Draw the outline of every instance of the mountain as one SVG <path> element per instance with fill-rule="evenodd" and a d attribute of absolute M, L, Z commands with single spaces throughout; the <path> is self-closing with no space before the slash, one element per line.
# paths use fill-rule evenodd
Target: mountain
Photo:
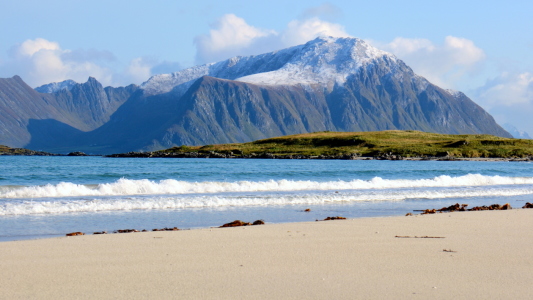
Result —
<path fill-rule="evenodd" d="M 28 145 L 34 136 L 29 130 L 30 123 L 35 122 L 48 122 L 49 120 L 61 124 L 66 124 L 73 127 L 77 126 L 76 117 L 65 113 L 61 110 L 60 104 L 54 96 L 49 94 L 42 94 L 37 92 L 26 84 L 20 77 L 15 76 L 12 78 L 0 79 L 0 144 L 4 144 L 13 147 L 22 147 Z M 47 129 L 41 128 L 45 131 Z"/>
<path fill-rule="evenodd" d="M 140 86 L 102 89 L 94 78 L 82 85 L 56 85 L 45 87 L 53 93 L 44 95 L 34 92 L 40 97 L 53 98 L 53 108 L 73 118 L 68 122 L 54 119 L 62 124 L 55 124 L 52 131 L 38 132 L 44 121 L 31 121 L 32 148 L 53 152 L 83 151 L 87 153 L 110 153 L 161 149 L 183 144 L 194 145 L 243 142 L 283 135 L 320 131 L 368 131 L 398 129 L 454 134 L 490 134 L 505 137 L 512 136 L 499 126 L 489 114 L 462 93 L 441 89 L 415 73 L 402 61 L 389 53 L 379 50 L 356 38 L 329 38 L 316 39 L 302 45 L 259 55 L 233 58 L 220 62 L 197 66 L 170 74 L 155 75 Z M 61 136 L 61 131 L 68 132 L 67 138 Z"/>
<path fill-rule="evenodd" d="M 93 130 L 107 122 L 112 114 L 139 88 L 134 85 L 123 88 L 102 87 L 100 83 L 93 78 L 82 84 L 67 82 L 71 89 L 61 88 L 52 93 L 40 93 L 30 87 L 17 75 L 12 78 L 0 78 L 0 143 L 14 147 L 25 147 L 35 149 L 60 141 L 74 147 L 69 141 L 73 136 Z M 54 86 L 61 86 L 60 82 Z"/>
<path fill-rule="evenodd" d="M 527 132 L 517 129 L 515 126 L 509 123 L 506 123 L 502 125 L 503 128 L 511 134 L 514 138 L 523 139 L 531 139 L 531 138 Z"/>
<path fill-rule="evenodd" d="M 141 85 L 146 95 L 153 95 L 165 93 L 173 90 L 184 93 L 195 81 L 203 76 L 208 76 L 263 85 L 289 85 L 302 84 L 309 85 L 320 84 L 331 88 L 332 84 L 345 82 L 347 77 L 354 74 L 358 69 L 374 60 L 386 57 L 392 60 L 397 61 L 395 57 L 385 52 L 372 47 L 362 40 L 354 38 L 329 38 L 318 38 L 305 44 L 277 51 L 254 56 L 240 57 L 234 57 L 224 61 L 194 67 L 170 74 L 155 75 Z"/>
<path fill-rule="evenodd" d="M 52 93 L 57 92 L 61 90 L 68 90 L 73 89 L 71 88 L 77 85 L 76 81 L 70 80 L 66 80 L 62 82 L 56 82 L 43 85 L 34 89 L 40 93 Z"/>
<path fill-rule="evenodd" d="M 221 62 L 195 67 L 171 74 L 156 75 L 140 86 L 147 97 L 156 98 L 161 95 L 175 98 L 179 108 L 171 125 L 159 131 L 158 146 L 163 147 L 184 144 L 193 145 L 247 141 L 280 135 L 324 130 L 339 131 L 363 131 L 397 129 L 412 129 L 440 133 L 489 133 L 510 138 L 508 133 L 495 123 L 491 116 L 460 92 L 443 90 L 417 75 L 402 61 L 390 54 L 372 47 L 360 39 L 350 38 L 319 38 L 305 44 L 278 51 L 255 56 L 235 57 Z"/>
<path fill-rule="evenodd" d="M 89 77 L 88 82 L 81 84 L 76 84 L 72 85 L 67 90 L 66 88 L 60 89 L 52 93 L 57 100 L 59 107 L 64 114 L 75 116 L 77 123 L 75 127 L 83 131 L 91 131 L 109 121 L 110 117 L 138 88 L 135 84 L 127 87 L 117 87 L 119 88 L 108 87 L 104 88 L 95 78 Z"/>

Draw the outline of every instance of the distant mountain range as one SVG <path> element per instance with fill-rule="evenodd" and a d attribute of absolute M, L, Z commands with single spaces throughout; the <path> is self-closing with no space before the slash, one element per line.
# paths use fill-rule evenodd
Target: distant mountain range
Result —
<path fill-rule="evenodd" d="M 515 126 L 509 123 L 506 123 L 502 125 L 502 129 L 503 128 L 511 134 L 514 138 L 521 139 L 531 139 L 531 138 L 527 132 L 517 129 Z"/>
<path fill-rule="evenodd" d="M 320 131 L 370 131 L 399 129 L 454 134 L 490 134 L 505 137 L 513 137 L 498 125 L 490 115 L 461 92 L 441 89 L 414 73 L 403 61 L 356 38 L 316 38 L 305 44 L 261 55 L 233 58 L 220 62 L 194 67 L 170 74 L 155 75 L 140 86 L 104 87 L 92 77 L 83 85 L 70 80 L 46 85 L 32 89 L 17 76 L 0 80 L 0 144 L 58 153 L 78 151 L 95 154 L 104 154 L 134 151 L 151 151 L 179 145 L 197 145 L 242 142 L 283 135 Z"/>

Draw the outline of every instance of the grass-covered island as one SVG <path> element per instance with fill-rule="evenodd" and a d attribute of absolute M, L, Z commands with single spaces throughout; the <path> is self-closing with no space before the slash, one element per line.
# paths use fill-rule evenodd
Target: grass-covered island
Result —
<path fill-rule="evenodd" d="M 459 135 L 439 134 L 416 131 L 402 131 L 393 130 L 374 132 L 321 132 L 293 135 L 266 139 L 245 143 L 196 146 L 181 146 L 153 152 L 133 152 L 109 155 L 109 157 L 150 157 L 233 158 L 267 158 L 290 159 L 434 159 L 452 160 L 457 159 L 488 159 L 492 158 L 526 160 L 533 160 L 533 140 L 515 139 L 498 137 L 490 135 Z"/>

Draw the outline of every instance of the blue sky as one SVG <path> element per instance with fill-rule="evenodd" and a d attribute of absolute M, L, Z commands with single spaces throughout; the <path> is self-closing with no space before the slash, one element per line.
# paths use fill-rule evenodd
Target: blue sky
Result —
<path fill-rule="evenodd" d="M 426 1 L 411 0 L 397 1 L 292 1 L 288 0 L 252 1 L 177 1 L 95 0 L 89 1 L 67 0 L 24 0 L 16 1 L 0 0 L 0 77 L 20 76 L 32 87 L 67 79 L 85 83 L 89 75 L 95 77 L 105 85 L 119 86 L 131 83 L 140 84 L 154 74 L 171 72 L 197 64 L 220 60 L 239 55 L 257 54 L 302 43 L 319 35 L 353 36 L 365 39 L 378 48 L 391 52 L 411 66 L 416 72 L 439 86 L 462 91 L 491 113 L 500 124 L 508 122 L 521 129 L 533 134 L 533 17 L 533 2 L 524 0 L 494 1 Z"/>

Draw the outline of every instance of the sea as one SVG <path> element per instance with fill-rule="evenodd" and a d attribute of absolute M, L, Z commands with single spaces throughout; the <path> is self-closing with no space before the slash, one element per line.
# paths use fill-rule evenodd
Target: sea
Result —
<path fill-rule="evenodd" d="M 475 206 L 510 203 L 513 208 L 520 208 L 527 202 L 533 202 L 533 164 L 528 162 L 482 161 L 393 161 L 371 160 L 291 160 L 269 159 L 158 158 L 54 157 L 34 156 L 0 156 L 0 241 L 22 240 L 63 236 L 67 233 L 80 231 L 86 234 L 102 231 L 112 232 L 123 229 L 149 230 L 175 227 L 186 229 L 217 227 L 235 220 L 250 222 L 263 219 L 265 223 L 285 223 L 322 220 L 327 217 L 339 216 L 349 218 L 401 216 L 427 209 L 446 207 L 457 203 Z"/>

